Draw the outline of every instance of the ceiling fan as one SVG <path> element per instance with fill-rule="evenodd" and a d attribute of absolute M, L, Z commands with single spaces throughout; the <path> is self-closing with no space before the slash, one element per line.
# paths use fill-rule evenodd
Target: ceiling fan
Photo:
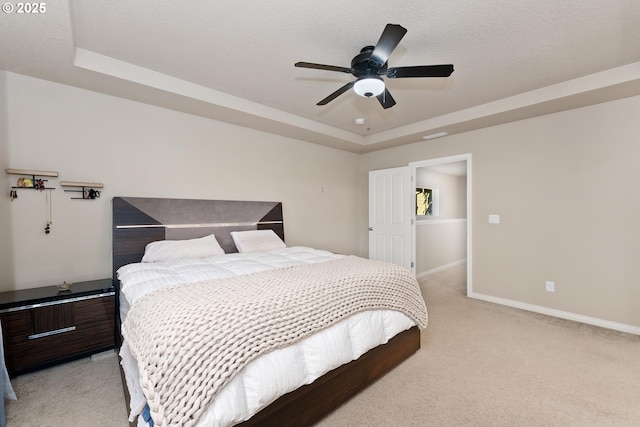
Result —
<path fill-rule="evenodd" d="M 295 67 L 309 68 L 348 73 L 355 75 L 356 80 L 348 83 L 317 103 L 317 105 L 325 105 L 353 87 L 357 94 L 367 98 L 375 96 L 385 110 L 397 104 L 386 87 L 381 75 L 390 78 L 428 77 L 449 77 L 454 70 L 453 65 L 449 64 L 443 65 L 431 65 L 388 68 L 387 61 L 391 53 L 396 47 L 407 32 L 402 26 L 394 24 L 387 24 L 376 46 L 366 46 L 351 60 L 351 68 L 305 62 L 296 62 Z"/>

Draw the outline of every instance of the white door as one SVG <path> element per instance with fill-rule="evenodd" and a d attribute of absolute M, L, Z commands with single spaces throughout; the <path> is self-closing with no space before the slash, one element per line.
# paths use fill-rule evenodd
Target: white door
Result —
<path fill-rule="evenodd" d="M 405 267 L 415 274 L 412 250 L 412 213 L 415 190 L 411 188 L 411 170 L 408 166 L 369 172 L 369 258 L 394 263 Z"/>

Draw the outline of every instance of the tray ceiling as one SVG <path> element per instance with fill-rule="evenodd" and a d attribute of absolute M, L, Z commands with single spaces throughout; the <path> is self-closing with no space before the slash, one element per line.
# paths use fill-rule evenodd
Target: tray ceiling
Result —
<path fill-rule="evenodd" d="M 359 153 L 421 141 L 423 136 L 443 131 L 452 134 L 501 123 L 640 94 L 640 2 L 591 0 L 433 1 L 415 0 L 306 2 L 295 0 L 272 2 L 227 1 L 174 2 L 151 0 L 70 1 L 47 2 L 44 14 L 2 13 L 0 31 L 0 69 L 100 92 Z M 347 67 L 362 47 L 376 43 L 386 23 L 399 24 L 409 30 L 389 59 L 390 67 L 452 63 L 456 69 L 450 78 L 388 79 L 386 84 L 398 104 L 384 111 L 375 99 L 365 99 L 350 91 L 323 107 L 315 103 L 354 78 L 350 74 L 295 68 L 293 63 L 303 61 Z"/>

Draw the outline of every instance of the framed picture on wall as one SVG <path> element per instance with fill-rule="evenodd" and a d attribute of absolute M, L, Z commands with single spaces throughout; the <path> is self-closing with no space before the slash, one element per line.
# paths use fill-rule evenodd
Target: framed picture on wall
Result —
<path fill-rule="evenodd" d="M 440 215 L 439 210 L 439 188 L 420 187 L 416 187 L 416 215 L 419 219 L 428 219 L 424 217 L 437 217 Z"/>
<path fill-rule="evenodd" d="M 421 187 L 416 187 L 416 216 L 429 216 L 433 215 L 433 189 Z"/>

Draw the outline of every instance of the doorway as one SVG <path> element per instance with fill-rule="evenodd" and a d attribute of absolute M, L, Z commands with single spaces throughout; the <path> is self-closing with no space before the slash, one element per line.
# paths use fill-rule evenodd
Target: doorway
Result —
<path fill-rule="evenodd" d="M 415 189 L 414 214 L 415 220 L 412 225 L 412 245 L 416 268 L 415 272 L 418 277 L 430 274 L 466 262 L 467 270 L 467 295 L 472 294 L 472 247 L 471 240 L 472 232 L 471 197 L 472 191 L 471 154 L 465 154 L 409 163 L 413 182 Z M 420 209 L 418 203 L 424 204 Z"/>

